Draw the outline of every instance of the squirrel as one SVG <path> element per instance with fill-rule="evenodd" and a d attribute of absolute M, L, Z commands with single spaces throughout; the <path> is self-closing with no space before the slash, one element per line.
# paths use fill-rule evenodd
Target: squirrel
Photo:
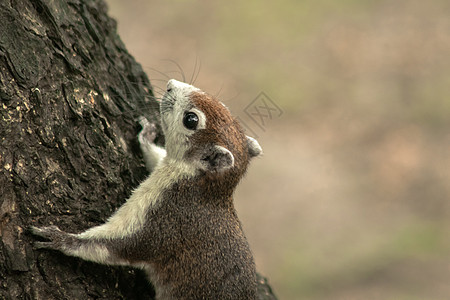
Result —
<path fill-rule="evenodd" d="M 60 251 L 68 255 L 103 264 L 132 266 L 144 269 L 155 288 L 157 299 L 256 299 L 257 283 L 254 259 L 233 204 L 233 192 L 246 171 L 250 159 L 261 154 L 262 150 L 257 140 L 245 135 L 242 128 L 225 105 L 214 97 L 191 85 L 172 79 L 167 82 L 167 89 L 160 102 L 161 125 L 165 139 L 165 149 L 154 144 L 157 128 L 142 117 L 140 121 L 143 128 L 138 136 L 146 167 L 152 173 L 132 193 L 128 200 L 102 225 L 96 226 L 78 234 L 66 233 L 55 226 L 41 227 L 31 227 L 31 232 L 47 240 L 34 242 L 37 248 L 46 248 Z"/>

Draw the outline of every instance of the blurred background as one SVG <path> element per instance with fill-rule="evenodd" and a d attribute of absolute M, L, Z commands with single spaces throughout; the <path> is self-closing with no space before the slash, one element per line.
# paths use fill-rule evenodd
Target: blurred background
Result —
<path fill-rule="evenodd" d="M 245 125 L 249 134 L 257 137 L 264 150 L 264 156 L 254 160 L 247 176 L 238 189 L 235 199 L 238 211 L 255 255 L 258 270 L 269 278 L 276 294 L 282 299 L 450 299 L 450 2 L 445 0 L 419 1 L 294 0 L 272 1 L 189 1 L 107 0 L 111 14 L 118 22 L 118 30 L 127 48 L 143 66 L 156 90 L 164 89 L 168 78 L 183 79 L 220 98 Z"/>

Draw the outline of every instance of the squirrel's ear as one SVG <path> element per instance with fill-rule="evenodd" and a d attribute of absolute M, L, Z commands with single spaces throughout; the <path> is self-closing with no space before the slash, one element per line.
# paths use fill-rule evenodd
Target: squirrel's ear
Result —
<path fill-rule="evenodd" d="M 262 154 L 262 149 L 257 140 L 251 137 L 247 136 L 246 135 L 247 140 L 248 150 L 250 157 L 254 157 L 258 156 Z"/>
<path fill-rule="evenodd" d="M 219 171 L 224 170 L 230 168 L 234 166 L 234 157 L 232 153 L 227 149 L 221 146 L 214 145 L 205 152 L 201 158 L 201 162 L 203 166 L 206 170 L 213 171 Z"/>

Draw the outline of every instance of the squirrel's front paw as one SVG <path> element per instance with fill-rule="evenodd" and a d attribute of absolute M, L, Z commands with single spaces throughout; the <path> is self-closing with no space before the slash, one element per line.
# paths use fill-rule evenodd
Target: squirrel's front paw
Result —
<path fill-rule="evenodd" d="M 62 250 L 67 243 L 68 238 L 70 235 L 60 230 L 57 226 L 39 227 L 31 226 L 29 229 L 32 234 L 50 240 L 45 242 L 39 241 L 34 242 L 34 246 L 39 249 L 44 248 L 59 250 Z"/>
<path fill-rule="evenodd" d="M 140 117 L 139 122 L 142 127 L 142 129 L 140 132 L 138 136 L 139 142 L 141 145 L 145 144 L 154 143 L 157 133 L 157 129 L 155 124 L 154 123 L 150 123 L 146 118 L 142 117 Z"/>

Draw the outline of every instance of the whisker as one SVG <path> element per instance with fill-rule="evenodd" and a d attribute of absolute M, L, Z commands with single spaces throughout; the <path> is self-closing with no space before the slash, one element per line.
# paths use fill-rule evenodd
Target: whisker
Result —
<path fill-rule="evenodd" d="M 154 86 L 155 91 L 159 93 L 160 93 L 161 97 L 162 96 L 166 93 L 166 90 L 160 87 Z"/>
<path fill-rule="evenodd" d="M 192 85 L 193 83 L 194 77 L 195 75 L 198 62 L 198 55 L 196 55 L 196 57 L 194 67 L 192 74 L 191 79 L 189 83 L 190 84 Z"/>
<path fill-rule="evenodd" d="M 192 85 L 195 84 L 196 81 L 199 75 L 201 68 L 201 60 L 199 60 L 198 69 L 197 73 L 192 83 Z"/>
<path fill-rule="evenodd" d="M 167 74 L 156 69 L 151 67 L 145 66 L 144 65 L 144 69 L 148 69 L 153 71 L 167 78 L 168 81 L 170 78 Z"/>
<path fill-rule="evenodd" d="M 155 82 L 154 81 L 162 82 L 166 82 L 169 80 L 164 79 L 160 79 L 152 78 L 151 81 Z"/>
<path fill-rule="evenodd" d="M 239 97 L 241 94 L 240 92 L 236 92 L 235 96 L 232 97 L 227 99 L 226 102 L 229 102 L 230 100 L 230 102 Z"/>
<path fill-rule="evenodd" d="M 163 61 L 167 61 L 173 63 L 178 69 L 181 76 L 182 74 L 183 82 L 186 82 L 185 74 L 183 70 L 179 64 L 174 60 L 170 59 L 163 59 Z"/>
<path fill-rule="evenodd" d="M 219 96 L 224 86 L 224 82 L 222 82 L 221 86 L 218 92 L 216 93 L 215 98 L 219 98 Z"/>

